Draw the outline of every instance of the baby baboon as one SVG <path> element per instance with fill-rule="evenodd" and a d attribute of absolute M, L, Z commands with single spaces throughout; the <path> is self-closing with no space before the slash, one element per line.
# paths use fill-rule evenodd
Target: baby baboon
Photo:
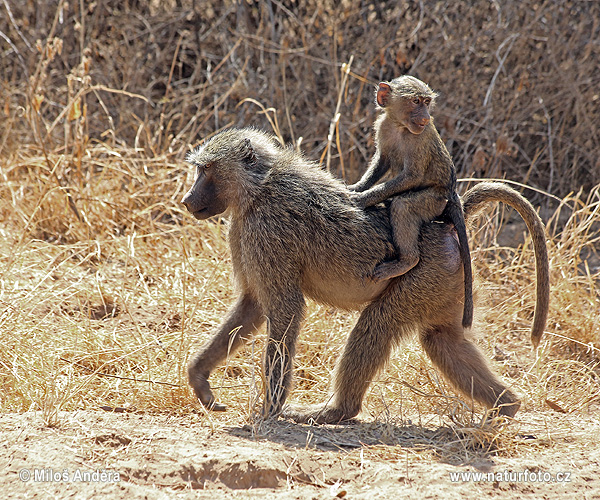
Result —
<path fill-rule="evenodd" d="M 403 76 L 388 82 L 380 82 L 376 94 L 376 103 L 383 110 L 374 125 L 376 152 L 367 171 L 359 182 L 348 188 L 359 193 L 351 197 L 362 207 L 372 206 L 394 195 L 389 209 L 395 247 L 399 254 L 398 259 L 376 265 L 373 276 L 377 280 L 386 280 L 406 273 L 419 262 L 418 240 L 422 224 L 427 223 L 445 213 L 455 227 L 458 235 L 464 272 L 465 297 L 462 323 L 465 328 L 471 327 L 473 315 L 472 280 L 471 260 L 462 206 L 456 190 L 456 171 L 452 160 L 435 127 L 429 112 L 434 103 L 436 95 L 425 83 L 411 76 Z M 392 177 L 389 181 L 376 185 L 374 184 L 389 171 Z"/>
<path fill-rule="evenodd" d="M 216 402 L 208 380 L 211 371 L 253 334 L 267 320 L 268 338 L 264 366 L 266 384 L 263 412 L 266 416 L 280 414 L 289 391 L 296 340 L 305 311 L 305 296 L 340 308 L 362 310 L 359 320 L 350 334 L 336 372 L 331 402 L 314 410 L 288 412 L 289 416 L 299 421 L 337 422 L 357 416 L 369 383 L 388 359 L 392 348 L 403 338 L 417 332 L 424 350 L 450 382 L 466 396 L 504 415 L 514 416 L 519 406 L 519 400 L 492 372 L 477 347 L 464 336 L 461 319 L 464 288 L 459 249 L 451 225 L 425 222 L 421 227 L 420 264 L 404 275 L 392 280 L 377 282 L 364 279 L 364 271 L 395 254 L 387 207 L 381 204 L 362 210 L 350 201 L 350 193 L 345 185 L 293 150 L 278 145 L 272 136 L 252 129 L 230 129 L 219 134 L 187 156 L 197 171 L 196 181 L 181 202 L 198 220 L 229 211 L 229 239 L 234 275 L 240 294 L 213 337 L 191 361 L 188 369 L 189 381 L 201 403 L 207 408 L 223 410 L 224 406 Z M 530 204 L 515 191 L 500 184 L 487 183 L 485 189 L 477 186 L 465 195 L 465 205 L 474 211 L 490 200 L 498 199 L 518 206 L 532 232 L 538 267 L 538 297 L 534 338 L 539 339 L 547 314 L 548 264 L 542 223 Z"/>

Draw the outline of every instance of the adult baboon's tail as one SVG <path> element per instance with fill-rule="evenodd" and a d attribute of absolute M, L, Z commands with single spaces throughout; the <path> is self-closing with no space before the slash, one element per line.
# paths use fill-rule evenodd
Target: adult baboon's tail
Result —
<path fill-rule="evenodd" d="M 490 202 L 502 202 L 514 208 L 521 216 L 525 222 L 532 237 L 536 261 L 536 303 L 533 323 L 531 333 L 531 339 L 534 346 L 538 346 L 544 331 L 549 307 L 549 265 L 544 226 L 543 222 L 529 201 L 518 192 L 507 185 L 499 182 L 482 182 L 467 191 L 462 199 L 465 218 L 467 222 L 471 219 Z"/>

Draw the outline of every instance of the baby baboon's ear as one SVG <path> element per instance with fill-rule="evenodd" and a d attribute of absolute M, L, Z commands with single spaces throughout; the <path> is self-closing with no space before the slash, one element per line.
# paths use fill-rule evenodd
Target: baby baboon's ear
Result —
<path fill-rule="evenodd" d="M 388 83 L 384 82 L 380 82 L 377 89 L 376 96 L 376 101 L 379 106 L 383 108 L 387 107 L 388 101 L 392 91 L 391 87 Z"/>

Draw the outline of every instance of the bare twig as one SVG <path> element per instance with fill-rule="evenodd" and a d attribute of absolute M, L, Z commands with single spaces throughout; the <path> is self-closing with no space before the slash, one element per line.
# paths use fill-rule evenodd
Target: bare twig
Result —
<path fill-rule="evenodd" d="M 330 150 L 336 128 L 339 133 L 338 125 L 340 117 L 340 109 L 350 70 L 354 57 L 355 56 L 351 55 L 348 63 L 342 64 L 341 70 L 342 74 L 342 78 L 338 92 L 338 97 L 333 118 L 330 123 L 329 131 L 326 148 L 320 160 L 321 165 L 323 162 L 323 158 L 327 156 L 326 169 L 330 171 L 330 165 L 331 155 Z M 342 170 L 343 168 L 342 152 L 339 146 L 339 134 L 337 136 L 338 151 L 342 164 Z"/>

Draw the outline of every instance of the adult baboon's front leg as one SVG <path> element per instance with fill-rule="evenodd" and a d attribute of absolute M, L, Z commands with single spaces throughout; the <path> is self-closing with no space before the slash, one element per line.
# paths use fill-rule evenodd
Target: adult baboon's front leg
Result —
<path fill-rule="evenodd" d="M 279 414 L 288 394 L 292 379 L 293 363 L 293 358 L 295 354 L 295 346 L 301 323 L 304 317 L 305 305 L 304 297 L 299 289 L 275 294 L 270 298 L 270 310 L 266 311 L 267 319 L 268 338 L 265 353 L 264 365 L 265 397 L 263 405 L 263 415 L 267 417 Z"/>
<path fill-rule="evenodd" d="M 216 333 L 191 360 L 188 366 L 188 376 L 189 382 L 199 400 L 206 408 L 216 411 L 224 411 L 226 407 L 216 401 L 208 381 L 209 376 L 213 369 L 226 359 L 227 355 L 236 351 L 264 322 L 265 318 L 261 309 L 255 299 L 248 294 L 242 294 L 228 312 L 225 319 L 218 329 Z"/>

